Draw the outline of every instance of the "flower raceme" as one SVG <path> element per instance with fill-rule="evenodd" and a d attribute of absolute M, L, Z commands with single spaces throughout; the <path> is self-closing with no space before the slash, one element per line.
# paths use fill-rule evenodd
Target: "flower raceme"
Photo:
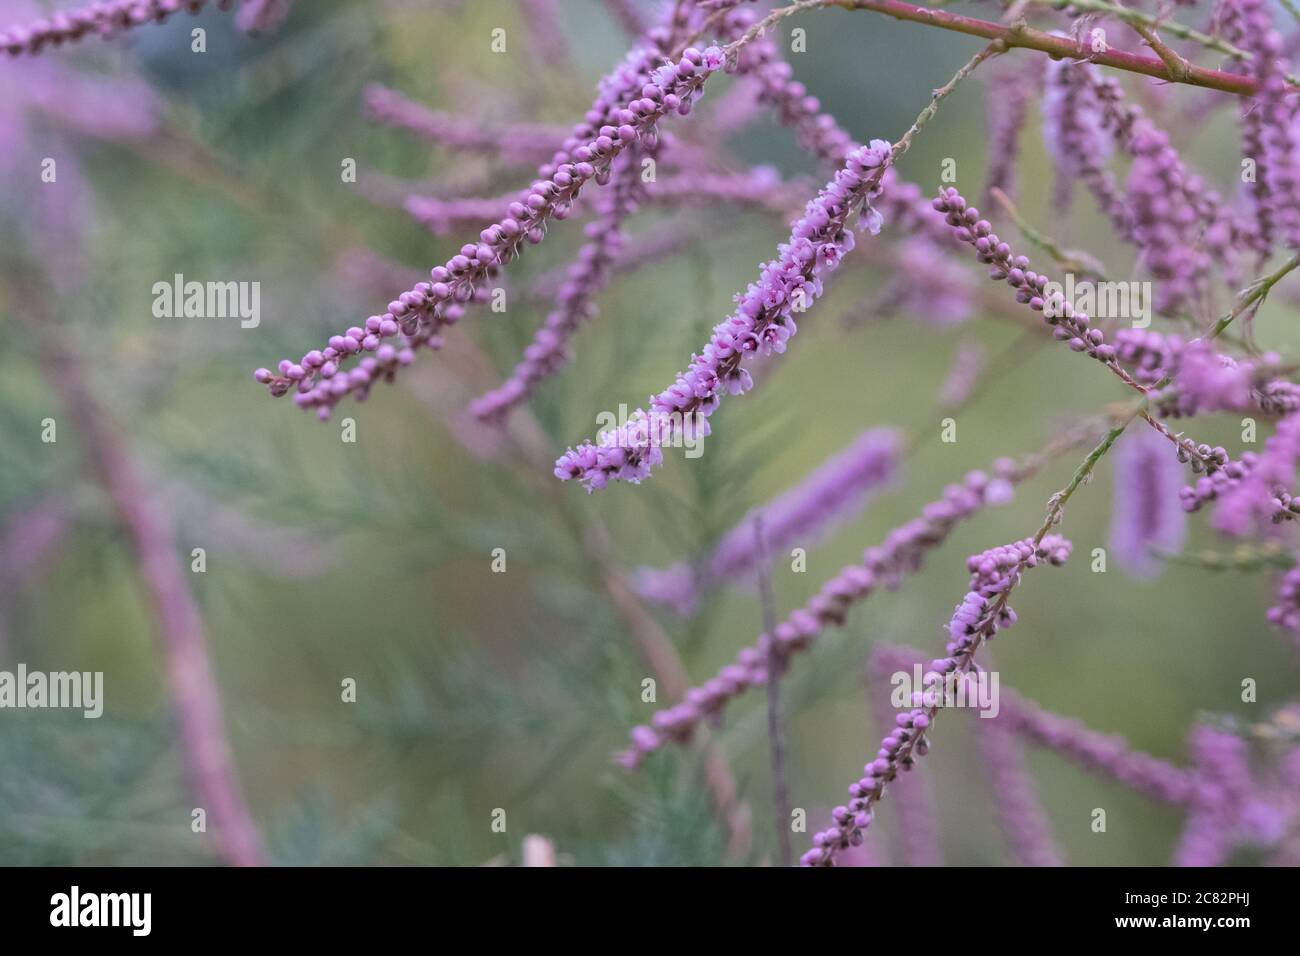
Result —
<path fill-rule="evenodd" d="M 534 184 L 527 196 L 509 204 L 505 217 L 481 231 L 478 242 L 467 244 L 445 264 L 431 270 L 431 281 L 421 282 L 389 304 L 386 312 L 331 338 L 324 349 L 308 351 L 299 361 L 281 360 L 277 373 L 261 367 L 254 375 L 276 397 L 296 388 L 295 402 L 301 407 L 314 409 L 326 420 L 336 402 L 350 394 L 362 400 L 376 381 L 391 381 L 399 368 L 413 362 L 415 350 L 423 346 L 436 349 L 442 345 L 438 333 L 460 319 L 482 280 L 517 257 L 524 243 L 541 243 L 549 220 L 566 218 L 585 183 L 594 179 L 606 183 L 616 158 L 636 142 L 653 138 L 657 122 L 670 113 L 688 114 L 708 77 L 723 66 L 723 54 L 717 47 L 704 50 L 687 49 L 680 60 L 655 70 L 653 81 L 641 87 L 639 95 L 611 114 L 617 123 L 601 126 L 589 142 L 557 153 L 557 162 L 542 168 L 550 175 Z M 350 371 L 341 367 L 347 359 L 368 352 Z"/>
<path fill-rule="evenodd" d="M 1117 563 L 1138 578 L 1155 577 L 1164 567 L 1154 550 L 1177 553 L 1182 546 L 1186 531 L 1186 515 L 1179 502 L 1182 469 L 1162 437 L 1149 428 L 1123 436 L 1114 452 L 1114 499 L 1109 545 Z"/>
<path fill-rule="evenodd" d="M 639 190 L 639 179 L 634 161 L 638 153 L 634 151 L 624 155 L 600 198 L 598 218 L 586 227 L 587 241 L 578 254 L 557 294 L 556 304 L 506 381 L 470 404 L 472 413 L 480 419 L 500 421 L 514 407 L 527 401 L 540 382 L 563 366 L 568 356 L 568 344 L 582 322 L 594 315 L 596 297 L 606 282 L 623 247 L 623 223 L 636 209 Z"/>
<path fill-rule="evenodd" d="M 709 435 L 707 418 L 717 409 L 723 393 L 740 394 L 752 388 L 752 378 L 743 364 L 746 357 L 784 352 L 789 338 L 797 331 L 793 315 L 806 309 L 822 294 L 824 278 L 836 268 L 855 243 L 847 221 L 857 212 L 860 226 L 878 234 L 882 219 L 870 204 L 891 161 L 891 145 L 880 139 L 851 151 L 844 166 L 808 205 L 804 215 L 794 226 L 789 241 L 780 245 L 777 258 L 761 266 L 760 278 L 738 297 L 736 310 L 714 328 L 709 342 L 671 386 L 650 399 L 650 412 L 638 408 L 624 425 L 569 450 L 556 461 L 555 475 L 562 480 L 579 480 L 590 492 L 604 487 L 612 480 L 640 483 L 663 461 L 662 446 L 680 438 L 680 429 L 691 429 L 701 437 Z"/>
<path fill-rule="evenodd" d="M 1052 326 L 1054 337 L 1067 343 L 1072 351 L 1083 352 L 1105 364 L 1114 364 L 1116 349 L 1106 343 L 1102 330 L 1091 326 L 1090 316 L 1077 310 L 1058 292 L 1048 292 L 1048 277 L 1029 269 L 1029 259 L 1024 256 L 1013 256 L 1010 246 L 995 234 L 989 221 L 982 218 L 978 209 L 969 205 L 955 187 L 943 188 L 932 204 L 934 210 L 943 215 L 957 239 L 970 245 L 976 250 L 978 260 L 989 267 L 989 278 L 1007 283 L 1016 290 L 1017 301 L 1043 314 L 1045 321 Z"/>
<path fill-rule="evenodd" d="M 946 656 L 929 662 L 934 674 L 963 676 L 971 673 L 977 649 L 999 631 L 1015 625 L 1016 615 L 1005 601 L 1025 570 L 1043 562 L 1056 566 L 1064 565 L 1071 551 L 1070 541 L 1058 535 L 1046 535 L 1039 541 L 1026 539 L 972 556 L 966 564 L 971 573 L 970 589 L 949 620 Z M 927 733 L 943 703 L 927 700 L 920 691 L 913 694 L 913 709 L 897 714 L 895 728 L 884 737 L 874 759 L 864 766 L 864 776 L 848 788 L 850 802 L 833 810 L 833 826 L 814 835 L 812 848 L 800 858 L 803 866 L 832 866 L 837 853 L 862 843 L 863 833 L 872 823 L 874 806 L 883 796 L 887 784 L 914 767 L 916 759 L 925 755 L 930 748 Z"/>
<path fill-rule="evenodd" d="M 717 717 L 728 703 L 769 679 L 769 662 L 773 657 L 783 670 L 795 654 L 809 649 L 826 626 L 843 623 L 850 607 L 882 589 L 895 590 L 905 576 L 920 570 L 929 552 L 941 545 L 957 525 L 986 508 L 1010 502 L 1014 485 L 1036 474 L 1045 459 L 1042 455 L 1019 463 L 1003 458 L 994 463 L 993 474 L 972 470 L 962 482 L 948 485 L 939 499 L 926 505 L 919 516 L 888 533 L 880 545 L 866 549 L 860 564 L 848 565 L 823 585 L 818 594 L 754 643 L 741 649 L 734 661 L 702 685 L 687 692 L 680 704 L 656 712 L 649 726 L 638 726 L 631 731 L 631 747 L 615 758 L 625 767 L 634 768 L 648 755 L 668 743 L 686 743 L 705 720 Z"/>
<path fill-rule="evenodd" d="M 26 26 L 14 26 L 0 33 L 0 52 L 15 56 L 40 53 L 44 49 L 78 41 L 87 36 L 110 36 L 121 30 L 150 23 L 162 23 L 174 14 L 183 11 L 196 15 L 209 5 L 209 0 L 111 0 L 90 4 L 80 8 L 52 13 L 49 17 Z M 234 0 L 214 0 L 217 9 L 228 10 L 234 4 Z M 252 1 L 259 8 L 267 5 L 259 0 Z"/>
<path fill-rule="evenodd" d="M 1042 103 L 1044 144 L 1056 168 L 1057 201 L 1063 205 L 1069 197 L 1069 188 L 1075 179 L 1083 182 L 1120 233 L 1130 234 L 1131 226 L 1121 192 L 1105 166 L 1114 145 L 1104 128 L 1105 118 L 1100 99 L 1087 81 L 1088 64 L 1066 59 L 1051 61 L 1047 65 Z"/>
<path fill-rule="evenodd" d="M 538 124 L 514 124 L 496 127 L 478 120 L 453 116 L 429 108 L 379 84 L 369 84 L 362 93 L 367 117 L 375 123 L 404 130 L 447 150 L 484 152 L 514 161 L 522 157 L 542 161 L 549 160 L 558 145 L 565 137 L 564 129 Z"/>
<path fill-rule="evenodd" d="M 1255 215 L 1255 226 L 1248 239 L 1262 258 L 1266 258 L 1278 236 L 1290 248 L 1300 247 L 1300 168 L 1297 164 L 1300 150 L 1296 127 L 1297 104 L 1287 82 L 1286 40 L 1275 28 L 1272 13 L 1264 0 L 1221 0 L 1215 12 L 1225 39 L 1253 54 L 1248 70 L 1259 83 L 1259 94 L 1251 101 L 1242 102 L 1240 117 L 1243 155 L 1256 161 L 1255 175 L 1248 192 Z"/>

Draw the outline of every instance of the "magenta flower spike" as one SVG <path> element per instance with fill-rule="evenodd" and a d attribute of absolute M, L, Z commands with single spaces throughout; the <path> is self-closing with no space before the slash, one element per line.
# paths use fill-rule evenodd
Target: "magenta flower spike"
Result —
<path fill-rule="evenodd" d="M 16 25 L 0 32 L 0 52 L 15 56 L 39 53 L 47 49 L 74 43 L 88 36 L 110 37 L 124 30 L 150 23 L 162 23 L 178 12 L 196 14 L 209 5 L 209 0 L 103 0 L 77 8 L 55 12 L 47 18 L 24 26 Z M 221 10 L 229 10 L 235 0 L 213 0 L 212 5 Z"/>
<path fill-rule="evenodd" d="M 988 506 L 1004 504 L 1012 499 L 1014 485 L 1036 473 L 1041 462 L 1033 459 L 1021 464 L 1002 458 L 995 463 L 992 476 L 980 471 L 970 472 L 961 483 L 947 486 L 941 498 L 925 506 L 920 516 L 890 532 L 879 546 L 865 549 L 861 564 L 849 565 L 822 586 L 818 594 L 776 626 L 772 635 L 761 634 L 756 642 L 741 649 L 733 663 L 722 668 L 712 679 L 686 693 L 681 703 L 655 713 L 650 725 L 633 728 L 630 748 L 616 756 L 619 763 L 629 768 L 637 767 L 646 756 L 668 743 L 685 744 L 704 721 L 718 718 L 725 706 L 750 689 L 767 681 L 769 656 L 774 653 L 783 668 L 794 655 L 809 649 L 826 626 L 843 623 L 850 607 L 882 589 L 895 590 L 906 575 L 919 571 L 930 551 L 942 544 L 957 525 Z"/>
<path fill-rule="evenodd" d="M 610 114 L 619 124 L 602 126 L 587 144 L 561 148 L 545 179 L 535 182 L 526 197 L 509 204 L 504 217 L 482 230 L 477 243 L 466 244 L 457 255 L 432 270 L 429 281 L 419 283 L 390 303 L 386 312 L 330 338 L 325 348 L 306 353 L 300 361 L 282 360 L 276 372 L 260 368 L 254 375 L 275 397 L 294 390 L 296 405 L 314 409 L 325 420 L 336 403 L 350 394 L 363 400 L 376 382 L 392 381 L 401 368 L 412 363 L 419 348 L 439 349 L 441 331 L 460 320 L 468 303 L 484 292 L 481 281 L 515 259 L 525 243 L 541 243 L 550 220 L 567 218 L 583 186 L 590 181 L 607 182 L 617 156 L 635 143 L 652 139 L 659 120 L 671 113 L 688 114 L 708 77 L 723 66 L 722 55 L 716 47 L 703 51 L 688 49 L 680 60 L 655 70 L 656 81 L 643 85 L 638 96 Z M 616 97 L 622 87 L 610 80 L 602 92 L 602 100 Z M 615 76 L 626 80 L 625 71 L 636 69 L 629 63 Z M 343 364 L 365 353 L 350 370 Z"/>
<path fill-rule="evenodd" d="M 970 589 L 950 619 L 946 656 L 930 661 L 929 670 L 938 675 L 960 679 L 971 671 L 978 648 L 1001 631 L 1014 625 L 1017 617 L 1005 601 L 1024 571 L 1042 562 L 1057 566 L 1065 563 L 1072 549 L 1069 541 L 1058 535 L 1046 535 L 1038 542 L 1028 539 L 991 549 L 968 559 L 967 566 L 971 573 Z M 864 776 L 848 788 L 849 804 L 834 809 L 832 826 L 814 835 L 811 848 L 799 860 L 803 866 L 833 866 L 837 853 L 862 842 L 864 832 L 872 823 L 874 805 L 883 797 L 886 786 L 896 780 L 900 773 L 910 771 L 929 750 L 928 732 L 943 703 L 924 701 L 919 690 L 914 695 L 914 708 L 897 716 L 894 729 L 882 739 L 876 758 L 864 766 Z"/>
<path fill-rule="evenodd" d="M 739 297 L 737 310 L 715 327 L 709 342 L 669 388 L 651 398 L 649 411 L 637 409 L 626 424 L 570 449 L 555 462 L 555 475 L 562 480 L 579 480 L 589 492 L 603 488 L 612 480 L 640 483 L 663 461 L 662 447 L 709 435 L 708 417 L 716 410 L 724 393 L 742 394 L 754 384 L 744 361 L 748 357 L 783 353 L 796 329 L 794 315 L 807 309 L 822 295 L 824 278 L 836 268 L 855 243 L 847 222 L 856 214 L 872 233 L 880 230 L 880 216 L 869 203 L 880 192 L 880 181 L 891 160 L 890 145 L 880 139 L 850 154 L 843 169 L 822 190 L 793 228 L 789 241 L 779 246 L 777 258 L 761 266 L 760 278 Z"/>
<path fill-rule="evenodd" d="M 1149 428 L 1125 434 L 1114 450 L 1114 490 L 1109 545 L 1111 553 L 1118 565 L 1138 577 L 1149 578 L 1158 574 L 1164 566 L 1157 552 L 1178 553 L 1186 536 L 1186 515 L 1179 502 L 1182 470 L 1166 441 Z"/>

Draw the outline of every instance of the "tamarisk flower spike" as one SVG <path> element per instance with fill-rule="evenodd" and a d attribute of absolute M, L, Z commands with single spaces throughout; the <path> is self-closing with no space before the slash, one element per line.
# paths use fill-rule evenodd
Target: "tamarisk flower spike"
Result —
<path fill-rule="evenodd" d="M 1255 99 L 1241 103 L 1242 155 L 1255 161 L 1255 177 L 1245 188 L 1255 214 L 1255 227 L 1248 240 L 1262 261 L 1270 254 L 1278 233 L 1289 248 L 1300 247 L 1300 131 L 1296 127 L 1297 105 L 1287 80 L 1288 65 L 1284 55 L 1286 43 L 1274 24 L 1271 11 L 1263 0 L 1220 0 L 1215 9 L 1223 38 L 1252 54 L 1245 71 L 1258 83 Z"/>
<path fill-rule="evenodd" d="M 1025 764 L 1024 751 L 1011 729 L 1008 718 L 1001 712 L 994 716 L 975 720 L 975 741 L 981 764 L 988 777 L 1001 830 L 1006 837 L 1009 851 L 1018 866 L 1055 867 L 1064 865 L 1060 849 L 1053 838 L 1050 823 L 1039 800 L 1037 788 Z"/>
<path fill-rule="evenodd" d="M 1195 784 L 1193 774 L 1177 766 L 1147 754 L 1133 750 L 1122 736 L 1100 733 L 1073 719 L 1044 710 L 1035 703 L 1003 687 L 999 700 L 1000 711 L 998 720 L 1004 721 L 1012 732 L 1065 758 L 1096 774 L 1118 781 L 1136 792 L 1160 802 L 1181 806 L 1191 799 Z"/>
<path fill-rule="evenodd" d="M 894 805 L 897 823 L 892 830 L 892 845 L 896 863 L 909 866 L 942 866 L 943 861 L 932 790 L 929 778 L 918 774 L 911 774 L 897 780 L 898 798 Z M 874 724 L 881 734 L 893 727 L 897 712 L 891 703 L 892 678 L 898 671 L 911 671 L 913 664 L 924 661 L 919 652 L 914 655 L 901 654 L 891 647 L 876 644 L 868 657 L 867 668 L 868 692 L 872 699 L 871 711 Z"/>
<path fill-rule="evenodd" d="M 568 132 L 563 127 L 540 124 L 505 124 L 498 126 L 455 116 L 432 109 L 380 84 L 369 84 L 362 93 L 366 116 L 374 122 L 409 132 L 424 140 L 453 151 L 484 151 L 511 161 L 521 158 L 526 161 L 544 162 L 551 159 L 558 144 L 564 141 Z"/>
<path fill-rule="evenodd" d="M 1026 767 L 1010 712 L 1005 702 L 1016 697 L 1004 687 L 999 690 L 999 710 L 997 716 L 973 715 L 975 746 L 994 797 L 995 811 L 1017 865 L 1046 867 L 1062 865 L 1061 853 L 1053 838 L 1050 823 L 1042 806 L 1033 780 Z M 926 655 L 913 648 L 878 643 L 872 647 L 869 666 L 879 677 L 880 684 L 888 688 L 891 674 L 914 671 L 915 666 L 926 664 Z M 896 780 L 896 811 L 903 817 L 912 812 L 907 789 L 925 779 L 921 774 L 906 774 Z M 878 695 L 876 700 L 888 703 L 888 694 Z"/>
<path fill-rule="evenodd" d="M 1284 573 L 1279 579 L 1277 588 L 1276 603 L 1268 609 L 1267 618 L 1270 623 L 1291 634 L 1297 650 L 1300 650 L 1300 568 L 1292 568 Z"/>
<path fill-rule="evenodd" d="M 713 47 L 704 50 L 688 49 L 679 61 L 657 68 L 654 81 L 641 86 L 639 94 L 611 114 L 618 125 L 601 126 L 587 144 L 559 150 L 544 179 L 536 181 L 525 199 L 511 203 L 502 219 L 482 230 L 477 243 L 468 243 L 446 263 L 431 270 L 430 281 L 420 282 L 389 304 L 387 311 L 332 337 L 325 348 L 307 352 L 299 361 L 281 360 L 277 370 L 258 369 L 253 376 L 276 397 L 295 389 L 295 402 L 303 408 L 315 408 L 322 419 L 327 419 L 334 404 L 349 394 L 362 400 L 377 381 L 392 381 L 400 368 L 412 362 L 419 347 L 438 349 L 441 344 L 439 333 L 462 318 L 467 304 L 483 293 L 482 280 L 518 257 L 524 244 L 541 243 L 550 220 L 566 218 L 586 182 L 607 183 L 615 158 L 635 143 L 652 143 L 657 123 L 669 113 L 689 114 L 707 78 L 724 65 L 720 49 Z M 344 370 L 344 361 L 367 352 L 353 368 Z M 601 98 L 613 96 L 614 82 L 607 82 Z"/>
<path fill-rule="evenodd" d="M 1128 208 L 1132 223 L 1132 235 L 1142 252 L 1142 262 L 1155 278 L 1154 308 L 1161 313 L 1173 312 L 1202 294 L 1213 263 L 1205 243 L 1201 241 L 1201 216 L 1183 187 L 1186 174 L 1178 155 L 1164 132 L 1146 125 L 1133 136 L 1133 159 L 1128 180 Z"/>
<path fill-rule="evenodd" d="M 793 78 L 793 68 L 782 58 L 775 41 L 768 37 L 760 37 L 741 51 L 737 63 L 737 73 L 753 76 L 759 86 L 759 102 L 773 107 L 780 123 L 793 130 L 799 145 L 833 168 L 841 166 L 858 144 L 829 114 L 822 112 L 819 99 L 809 94 L 805 86 Z M 751 9 L 739 9 L 728 15 L 737 30 L 747 29 L 757 17 Z"/>
<path fill-rule="evenodd" d="M 1101 101 L 1087 81 L 1085 71 L 1091 68 L 1089 64 L 1064 59 L 1049 61 L 1046 68 L 1042 106 L 1044 143 L 1056 169 L 1056 205 L 1063 209 L 1067 206 L 1074 180 L 1082 181 L 1121 235 L 1132 236 L 1132 226 L 1124 200 L 1105 164 L 1113 149 L 1113 141 L 1104 128 L 1105 118 Z"/>
<path fill-rule="evenodd" d="M 1020 139 L 1027 117 L 1030 94 L 1033 88 L 1041 82 L 1042 63 L 1031 58 L 1022 64 L 994 64 L 987 72 L 988 82 L 986 98 L 987 146 L 987 161 L 985 175 L 985 203 L 990 202 L 993 190 L 997 189 L 1014 198 L 1016 191 L 1014 184 L 1020 149 Z"/>
<path fill-rule="evenodd" d="M 827 626 L 844 622 L 850 607 L 881 589 L 896 590 L 906 575 L 919 570 L 929 552 L 943 543 L 958 524 L 990 505 L 1004 504 L 1012 498 L 1014 485 L 1034 475 L 1042 465 L 1042 456 L 1018 463 L 1006 458 L 995 461 L 991 475 L 981 471 L 970 472 L 961 483 L 948 485 L 939 499 L 925 506 L 918 517 L 888 533 L 879 546 L 865 549 L 861 564 L 847 565 L 806 604 L 793 612 L 769 634 L 761 634 L 756 642 L 741 649 L 732 663 L 722 668 L 711 680 L 689 691 L 678 705 L 656 712 L 649 726 L 638 726 L 631 731 L 631 747 L 615 757 L 626 768 L 636 768 L 645 756 L 668 743 L 686 743 L 704 721 L 716 718 L 728 703 L 767 680 L 769 660 L 773 651 L 783 670 L 794 655 L 808 649 Z"/>
<path fill-rule="evenodd" d="M 1011 247 L 992 231 L 991 223 L 981 217 L 978 209 L 968 205 L 964 197 L 953 187 L 942 188 L 932 204 L 934 210 L 942 214 L 958 240 L 971 245 L 976 251 L 978 260 L 989 266 L 989 278 L 1007 283 L 1016 290 L 1017 301 L 1042 314 L 1058 340 L 1066 342 L 1072 351 L 1082 352 L 1107 365 L 1115 365 L 1116 352 L 1113 346 L 1105 343 L 1104 333 L 1091 325 L 1090 316 L 1075 309 L 1060 292 L 1046 293 L 1048 277 L 1031 270 L 1026 256 L 1013 256 Z"/>
<path fill-rule="evenodd" d="M 24 26 L 14 25 L 0 32 L 0 52 L 16 57 L 25 54 L 37 54 L 48 48 L 54 48 L 79 41 L 88 36 L 110 37 L 126 29 L 150 23 L 164 23 L 171 15 L 183 11 L 195 15 L 209 5 L 209 0 L 102 0 L 82 7 L 50 13 L 49 17 Z M 229 10 L 233 5 L 233 0 L 214 0 L 213 5 L 220 10 Z"/>
<path fill-rule="evenodd" d="M 1186 536 L 1186 515 L 1179 503 L 1181 472 L 1178 462 L 1169 453 L 1163 438 L 1149 429 L 1127 434 L 1117 444 L 1114 455 L 1114 491 L 1109 547 L 1118 564 L 1138 577 L 1151 578 L 1165 567 L 1153 552 L 1178 553 Z"/>
<path fill-rule="evenodd" d="M 636 164 L 628 161 L 615 170 L 611 183 L 600 196 L 598 218 L 586 227 L 587 242 L 580 250 L 557 294 L 555 308 L 548 315 L 508 379 L 498 387 L 474 400 L 470 407 L 472 414 L 482 420 L 502 422 L 512 408 L 529 400 L 540 382 L 563 367 L 568 357 L 568 344 L 580 325 L 596 313 L 595 298 L 606 283 L 623 246 L 622 223 L 636 209 L 639 178 Z M 636 159 L 636 151 L 623 158 Z"/>
<path fill-rule="evenodd" d="M 569 450 L 556 461 L 555 475 L 562 480 L 579 480 L 589 492 L 605 487 L 611 479 L 639 483 L 663 460 L 661 446 L 679 441 L 686 430 L 701 438 L 709 435 L 708 418 L 719 406 L 723 393 L 742 394 L 753 385 L 743 361 L 750 356 L 784 352 L 796 329 L 794 314 L 808 309 L 823 293 L 823 280 L 853 247 L 855 238 L 847 226 L 850 216 L 860 212 L 860 225 L 877 234 L 882 222 L 869 201 L 880 192 L 880 180 L 892 158 L 890 144 L 880 139 L 851 153 L 844 166 L 807 207 L 804 215 L 793 227 L 789 241 L 780 245 L 777 258 L 762 265 L 759 280 L 738 297 L 736 310 L 714 328 L 709 342 L 671 386 L 649 400 L 650 412 L 637 408 L 626 424 Z"/>
<path fill-rule="evenodd" d="M 1292 413 L 1279 421 L 1275 432 L 1267 441 L 1263 450 L 1241 477 L 1215 492 L 1220 501 L 1213 520 L 1216 528 L 1230 535 L 1244 535 L 1259 524 L 1270 522 L 1275 523 L 1300 517 L 1300 500 L 1293 500 L 1288 490 L 1294 482 L 1296 466 L 1300 461 L 1300 413 Z"/>
<path fill-rule="evenodd" d="M 1090 182 L 1100 207 L 1110 218 L 1118 233 L 1141 250 L 1143 261 L 1157 280 L 1155 309 L 1171 313 L 1206 290 L 1209 271 L 1215 266 L 1231 282 L 1237 281 L 1237 251 L 1246 241 L 1246 233 L 1234 212 L 1200 175 L 1188 166 L 1171 143 L 1168 135 L 1151 121 L 1137 105 L 1126 102 L 1121 84 L 1091 63 L 1075 63 L 1073 76 L 1090 90 L 1092 102 L 1100 105 L 1102 125 L 1132 160 L 1127 183 L 1127 196 L 1116 206 L 1113 195 L 1103 186 Z"/>
<path fill-rule="evenodd" d="M 929 670 L 946 678 L 962 679 L 973 670 L 976 651 L 999 631 L 1015 625 L 1016 617 L 1006 600 L 1024 571 L 1043 562 L 1058 566 L 1064 564 L 1072 550 L 1069 540 L 1051 533 L 1038 541 L 1028 538 L 972 556 L 966 564 L 971 574 L 970 588 L 949 622 L 946 655 L 930 662 Z M 849 803 L 835 808 L 830 827 L 814 835 L 812 848 L 801 857 L 802 866 L 830 866 L 839 851 L 859 845 L 872 821 L 874 805 L 882 798 L 887 784 L 914 767 L 916 760 L 929 752 L 929 730 L 944 701 L 924 700 L 921 690 L 913 694 L 914 709 L 897 715 L 895 728 L 884 737 L 875 758 L 864 766 L 864 775 L 848 788 Z"/>
<path fill-rule="evenodd" d="M 759 101 L 773 107 L 779 122 L 793 131 L 799 144 L 831 171 L 842 167 L 848 155 L 860 146 L 830 113 L 823 110 L 819 99 L 809 94 L 805 86 L 793 78 L 793 69 L 782 57 L 779 48 L 771 38 L 760 36 L 743 48 L 737 57 L 736 72 L 742 76 L 751 77 L 759 88 Z M 883 175 L 880 194 L 873 202 L 884 219 L 894 224 L 895 230 L 909 235 L 919 233 L 945 247 L 951 244 L 949 232 L 929 214 L 928 201 L 920 187 L 901 178 L 891 166 Z M 750 27 L 758 17 L 752 9 L 738 8 L 727 13 L 727 29 L 741 33 Z"/>
<path fill-rule="evenodd" d="M 1233 825 L 1250 790 L 1250 776 L 1245 741 L 1234 734 L 1211 727 L 1201 726 L 1194 729 L 1191 740 L 1191 750 L 1196 773 L 1184 828 L 1174 855 L 1174 865 L 1193 867 L 1217 866 L 1223 863 L 1232 849 Z"/>
<path fill-rule="evenodd" d="M 1213 350 L 1207 340 L 1199 339 L 1189 342 L 1175 334 L 1167 334 L 1147 329 L 1119 329 L 1114 335 L 1118 362 L 1130 367 L 1135 381 L 1153 387 L 1147 396 L 1162 417 L 1184 417 L 1216 411 L 1242 411 L 1252 406 L 1269 415 L 1282 416 L 1300 408 L 1300 386 L 1279 376 L 1282 364 L 1280 356 L 1270 352 L 1243 361 Z M 1167 391 L 1153 388 L 1165 379 L 1177 379 L 1177 386 Z"/>
<path fill-rule="evenodd" d="M 724 581 L 752 580 L 758 558 L 754 545 L 754 521 L 761 519 L 768 553 L 780 553 L 796 545 L 807 549 L 832 528 L 843 523 L 864 506 L 869 494 L 893 481 L 899 464 L 900 444 L 898 432 L 886 429 L 866 430 L 847 447 L 834 454 L 794 485 L 764 505 L 747 513 L 730 532 L 724 534 L 701 568 L 686 561 L 663 569 L 641 568 L 634 576 L 633 585 L 644 598 L 673 607 L 683 617 L 693 613 L 702 593 Z"/>

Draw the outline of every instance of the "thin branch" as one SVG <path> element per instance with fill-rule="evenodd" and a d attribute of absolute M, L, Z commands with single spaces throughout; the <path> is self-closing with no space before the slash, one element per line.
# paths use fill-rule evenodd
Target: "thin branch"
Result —
<path fill-rule="evenodd" d="M 1233 321 L 1249 310 L 1258 308 L 1276 283 L 1300 265 L 1300 253 L 1293 256 L 1273 272 L 1255 281 L 1242 292 L 1232 311 L 1219 320 L 1208 335 L 1207 339 L 1214 339 L 1224 332 Z"/>
<path fill-rule="evenodd" d="M 1058 58 L 1087 61 L 1108 67 L 1172 82 L 1217 90 L 1243 96 L 1254 96 L 1258 89 L 1257 81 L 1247 76 L 1189 65 L 1185 78 L 1173 75 L 1168 65 L 1159 59 L 1115 50 L 1092 52 L 1082 47 L 1073 39 L 1033 29 L 1021 22 L 1005 25 L 896 0 L 804 0 L 775 10 L 727 48 L 728 52 L 738 50 L 775 23 L 802 11 L 835 7 L 851 10 L 871 10 L 891 17 L 1000 42 L 1003 49 L 1018 48 L 1037 50 Z M 1107 12 L 1129 12 L 1120 7 Z"/>
<path fill-rule="evenodd" d="M 1050 6 L 1058 10 L 1068 7 L 1087 12 L 1114 15 L 1135 28 L 1160 29 L 1173 36 L 1194 42 L 1210 50 L 1244 61 L 1252 58 L 1252 54 L 1220 38 L 1204 33 L 1184 24 L 1125 7 L 1108 0 L 1028 0 L 1037 5 Z"/>
<path fill-rule="evenodd" d="M 1179 82 L 1186 82 L 1191 72 L 1192 67 L 1191 63 L 1176 52 L 1161 40 L 1152 26 L 1129 20 L 1129 25 L 1157 55 L 1169 70 L 1170 74 L 1177 78 Z"/>
<path fill-rule="evenodd" d="M 991 197 L 998 203 L 1028 241 L 1045 252 L 1060 267 L 1069 272 L 1088 274 L 1099 280 L 1105 279 L 1105 267 L 1101 262 L 1082 250 L 1065 250 L 1052 238 L 1036 229 L 1026 220 L 1012 201 L 1001 189 L 994 187 L 990 191 Z"/>

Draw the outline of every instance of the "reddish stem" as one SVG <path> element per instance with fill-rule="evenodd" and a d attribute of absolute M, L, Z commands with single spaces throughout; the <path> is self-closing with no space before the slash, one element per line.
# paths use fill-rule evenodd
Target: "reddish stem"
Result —
<path fill-rule="evenodd" d="M 1047 53 L 1053 57 L 1080 60 L 1161 79 L 1246 96 L 1255 96 L 1257 83 L 1248 76 L 1188 65 L 1176 73 L 1161 59 L 1110 49 L 1100 52 L 1089 51 L 1072 39 L 1035 30 L 1021 23 L 1006 25 L 894 0 L 826 0 L 826 5 L 875 11 L 895 18 L 924 24 L 1004 43 L 1006 47 L 1032 49 Z"/>

